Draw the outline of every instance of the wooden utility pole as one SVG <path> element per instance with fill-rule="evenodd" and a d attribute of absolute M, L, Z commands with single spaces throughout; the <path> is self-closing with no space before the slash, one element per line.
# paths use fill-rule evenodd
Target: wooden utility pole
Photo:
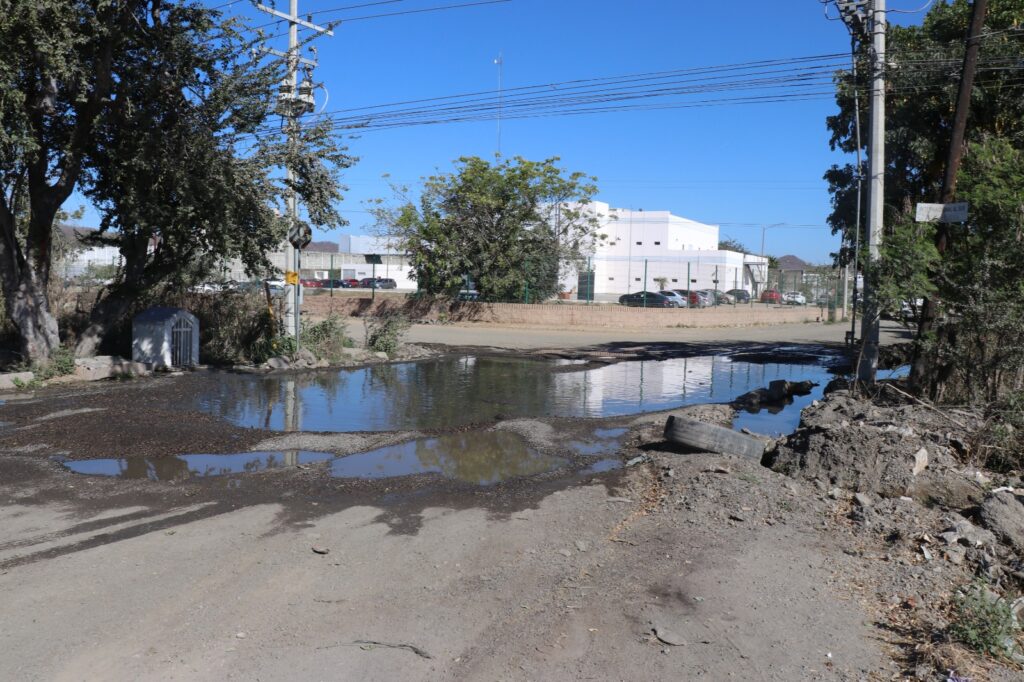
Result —
<path fill-rule="evenodd" d="M 947 204 L 954 200 L 958 172 L 962 160 L 966 128 L 977 65 L 988 0 L 974 0 L 971 21 L 966 40 L 965 52 L 944 177 L 938 203 Z M 933 296 L 925 299 L 922 309 L 917 338 L 920 343 L 934 329 L 939 299 Z M 928 371 L 928 361 L 919 349 L 912 368 L 911 380 L 914 385 L 921 386 Z M 949 223 L 938 222 L 935 243 L 940 256 L 946 252 L 949 246 Z"/>

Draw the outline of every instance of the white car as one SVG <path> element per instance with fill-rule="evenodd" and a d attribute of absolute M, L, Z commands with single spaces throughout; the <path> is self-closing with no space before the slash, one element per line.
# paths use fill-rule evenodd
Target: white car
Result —
<path fill-rule="evenodd" d="M 791 291 L 783 294 L 782 299 L 783 303 L 791 305 L 806 305 L 807 303 L 806 297 L 801 292 Z"/>
<path fill-rule="evenodd" d="M 662 290 L 657 292 L 668 298 L 679 308 L 684 308 L 688 307 L 688 302 L 683 296 L 676 292 L 671 290 Z"/>

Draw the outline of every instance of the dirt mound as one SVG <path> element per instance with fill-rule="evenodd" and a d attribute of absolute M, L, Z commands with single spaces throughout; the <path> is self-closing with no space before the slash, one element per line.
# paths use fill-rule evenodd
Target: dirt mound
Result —
<path fill-rule="evenodd" d="M 888 497 L 908 496 L 924 502 L 934 502 L 950 507 L 961 508 L 981 502 L 983 490 L 958 464 L 956 447 L 966 440 L 966 435 L 950 421 L 922 406 L 916 405 L 881 406 L 853 398 L 847 391 L 837 390 L 804 410 L 799 429 L 779 442 L 765 454 L 762 464 L 776 471 L 798 478 L 820 482 L 827 487 L 836 487 Z"/>

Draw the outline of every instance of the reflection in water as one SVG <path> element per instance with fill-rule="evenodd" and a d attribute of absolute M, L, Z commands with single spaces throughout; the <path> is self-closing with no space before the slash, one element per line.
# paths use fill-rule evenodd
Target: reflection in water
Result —
<path fill-rule="evenodd" d="M 67 461 L 62 462 L 63 466 L 76 473 L 94 475 L 111 476 L 128 479 L 146 479 L 162 481 L 180 480 L 195 477 L 215 476 L 287 467 L 333 459 L 334 455 L 327 453 L 291 450 L 280 452 L 253 452 L 229 454 L 192 454 L 173 457 L 152 457 L 116 458 Z"/>
<path fill-rule="evenodd" d="M 514 358 L 468 356 L 415 363 L 380 365 L 360 369 L 278 376 L 228 375 L 197 397 L 195 407 L 241 426 L 278 430 L 347 431 L 379 431 L 445 428 L 492 421 L 497 417 L 610 417 L 709 402 L 727 402 L 774 379 L 811 380 L 824 384 L 832 377 L 823 366 L 774 363 L 760 364 L 734 361 L 724 356 L 706 356 L 658 361 L 624 362 L 588 370 L 551 372 L 552 367 L 562 363 Z"/>
<path fill-rule="evenodd" d="M 447 435 L 436 438 L 423 439 L 336 459 L 331 466 L 332 476 L 352 478 L 382 478 L 424 473 L 437 473 L 449 478 L 469 483 L 490 484 L 512 478 L 550 471 L 564 464 L 565 460 L 540 454 L 529 447 L 521 437 L 508 431 L 483 431 Z"/>

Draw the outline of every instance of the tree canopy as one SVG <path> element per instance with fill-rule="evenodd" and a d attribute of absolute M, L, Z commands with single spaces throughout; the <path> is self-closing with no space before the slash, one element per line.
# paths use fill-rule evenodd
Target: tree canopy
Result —
<path fill-rule="evenodd" d="M 868 273 L 877 287 L 881 308 L 898 309 L 902 302 L 933 295 L 943 305 L 945 323 L 938 331 L 919 337 L 916 354 L 929 357 L 930 376 L 919 378 L 921 391 L 950 400 L 994 398 L 1006 390 L 1024 389 L 1024 357 L 1019 340 L 1024 333 L 1024 299 L 1021 295 L 1021 238 L 1024 189 L 1021 155 L 1024 150 L 1024 85 L 1017 74 L 1024 52 L 1020 23 L 1024 20 L 1024 0 L 991 0 L 980 45 L 978 72 L 972 92 L 966 135 L 966 153 L 959 175 L 956 200 L 970 202 L 968 223 L 951 227 L 948 248 L 942 253 L 935 246 L 935 224 L 913 222 L 914 205 L 939 200 L 972 6 L 965 0 L 935 4 L 918 27 L 889 25 L 887 32 L 886 149 L 885 217 L 880 264 Z M 844 240 L 838 259 L 841 264 L 852 260 L 851 246 L 855 236 L 856 168 L 848 164 L 830 168 L 825 174 L 832 196 L 831 226 Z M 828 118 L 832 147 L 850 153 L 855 151 L 853 91 L 859 90 L 861 103 L 867 103 L 868 45 L 858 54 L 860 78 L 855 81 L 849 71 L 837 75 L 839 113 Z"/>
<path fill-rule="evenodd" d="M 203 270 L 219 259 L 239 257 L 252 272 L 266 266 L 266 253 L 279 245 L 287 226 L 280 217 L 283 194 L 293 188 L 306 206 L 309 222 L 324 226 L 344 223 L 334 207 L 342 193 L 338 172 L 353 162 L 322 128 L 305 129 L 298 143 L 290 146 L 272 120 L 275 90 L 283 75 L 282 64 L 252 59 L 254 44 L 216 10 L 196 1 L 131 0 L 115 3 L 74 0 L 16 0 L 0 18 L 0 80 L 7 95 L 0 100 L 3 129 L 0 145 L 0 254 L 6 310 L 19 329 L 25 359 L 45 361 L 59 341 L 45 291 L 51 262 L 52 232 L 55 213 L 76 188 L 98 207 L 103 222 L 91 242 L 117 246 L 125 263 L 105 302 L 96 308 L 85 349 L 91 351 L 110 323 L 126 313 L 130 304 Z M 277 168 L 286 165 L 296 169 L 296 180 L 287 188 Z"/>
<path fill-rule="evenodd" d="M 597 180 L 579 172 L 568 173 L 557 167 L 557 157 L 537 162 L 519 158 L 491 163 L 477 157 L 458 158 L 454 172 L 427 177 L 418 200 L 410 200 L 407 188 L 395 188 L 401 203 L 391 208 L 380 201 L 375 209 L 378 227 L 411 258 L 412 275 L 423 292 L 434 294 L 452 294 L 464 286 L 468 277 L 485 300 L 543 300 L 558 292 L 560 278 L 583 261 L 598 238 L 599 219 L 590 207 Z"/>

